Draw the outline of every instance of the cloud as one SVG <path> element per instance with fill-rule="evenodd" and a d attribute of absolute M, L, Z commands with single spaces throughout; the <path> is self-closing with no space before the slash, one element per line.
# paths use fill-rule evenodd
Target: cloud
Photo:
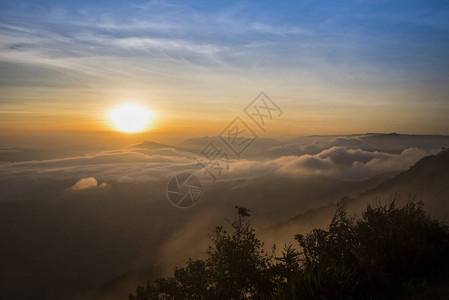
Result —
<path fill-rule="evenodd" d="M 343 165 L 350 165 L 355 162 L 366 163 L 370 161 L 375 158 L 387 158 L 392 156 L 386 153 L 382 153 L 377 151 L 373 152 L 364 151 L 360 149 L 350 149 L 343 147 L 333 147 L 323 151 L 317 155 L 320 159 L 324 159 L 328 158 L 336 164 Z"/>
<path fill-rule="evenodd" d="M 0 164 L 0 180 L 7 182 L 19 182 L 26 181 L 31 182 L 51 180 L 65 180 L 69 181 L 82 179 L 70 189 L 74 190 L 99 186 L 98 181 L 131 183 L 156 182 L 167 180 L 179 172 L 195 172 L 202 179 L 211 179 L 204 171 L 199 168 L 198 163 L 193 154 L 172 149 L 126 149 L 128 150 L 105 151 L 88 155 L 59 159 L 6 163 Z M 394 154 L 377 151 L 368 151 L 343 147 L 332 147 L 312 154 L 280 156 L 269 160 L 237 159 L 230 161 L 229 169 L 222 165 L 222 172 L 218 180 L 230 180 L 242 178 L 250 178 L 262 176 L 281 176 L 292 177 L 306 175 L 323 175 L 345 180 L 356 181 L 363 180 L 382 173 L 405 170 L 423 157 L 433 152 L 414 148 L 407 149 L 398 154 Z"/>
<path fill-rule="evenodd" d="M 267 161 L 259 161 L 243 159 L 231 161 L 229 170 L 223 173 L 220 179 L 233 179 L 271 175 L 293 177 L 307 175 L 322 175 L 344 180 L 355 181 L 361 181 L 380 174 L 405 170 L 422 158 L 436 152 L 413 148 L 408 148 L 398 154 L 394 154 L 375 151 L 366 151 L 359 149 L 354 149 L 343 147 L 333 147 L 321 151 L 316 154 L 308 154 L 283 156 Z"/>
<path fill-rule="evenodd" d="M 263 23 L 255 22 L 251 24 L 251 28 L 257 31 L 270 34 L 277 35 L 298 34 L 303 34 L 307 33 L 307 31 L 301 28 L 297 27 L 279 26 L 265 24 Z"/>
<path fill-rule="evenodd" d="M 158 150 L 142 150 L 142 152 L 135 150 L 104 151 L 83 156 L 70 157 L 59 159 L 6 163 L 0 164 L 0 180 L 12 181 L 33 180 L 71 180 L 75 179 L 93 177 L 98 180 L 107 181 L 142 182 L 155 181 L 168 178 L 180 171 L 185 170 L 197 170 L 195 166 L 197 162 L 193 158 L 179 151 L 168 151 L 164 149 Z"/>
<path fill-rule="evenodd" d="M 87 178 L 83 178 L 79 180 L 76 184 L 69 188 L 73 191 L 78 191 L 87 189 L 100 188 L 106 188 L 110 186 L 108 183 L 104 182 L 103 182 L 100 184 L 98 184 L 97 180 L 93 177 L 89 177 Z"/>
<path fill-rule="evenodd" d="M 275 173 L 289 175 L 317 174 L 330 176 L 346 180 L 363 180 L 382 173 L 405 170 L 412 165 L 425 156 L 432 154 L 427 151 L 415 148 L 410 148 L 405 150 L 399 154 L 393 154 L 378 152 L 371 152 L 358 149 L 350 149 L 342 147 L 333 147 L 314 155 L 310 155 L 283 157 L 276 160 L 279 165 Z"/>

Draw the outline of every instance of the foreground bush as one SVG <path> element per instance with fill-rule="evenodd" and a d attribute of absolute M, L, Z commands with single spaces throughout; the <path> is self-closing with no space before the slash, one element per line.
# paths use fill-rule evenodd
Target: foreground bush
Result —
<path fill-rule="evenodd" d="M 449 230 L 445 224 L 433 218 L 424 211 L 422 203 L 409 203 L 402 207 L 397 207 L 394 202 L 388 205 L 376 207 L 368 206 L 360 218 L 350 216 L 342 209 L 338 209 L 334 219 L 327 230 L 316 229 L 306 235 L 297 235 L 298 250 L 292 245 L 286 246 L 279 257 L 275 257 L 273 252 L 265 253 L 263 243 L 256 237 L 254 228 L 251 227 L 246 218 L 250 216 L 250 211 L 244 208 L 238 208 L 238 219 L 231 223 L 232 232 L 228 232 L 222 227 L 217 227 L 211 237 L 212 244 L 209 248 L 207 258 L 203 260 L 188 260 L 186 267 L 176 268 L 173 277 L 157 279 L 154 283 L 148 283 L 146 287 L 138 287 L 135 295 L 130 295 L 129 300 L 166 299 L 376 299 L 397 298 L 408 293 L 415 282 L 432 282 L 446 276 L 445 272 L 449 264 Z"/>
<path fill-rule="evenodd" d="M 278 297 L 290 298 L 294 297 L 308 299 L 320 298 L 337 299 L 397 298 L 402 294 L 406 293 L 405 287 L 410 281 L 422 279 L 435 279 L 444 272 L 449 264 L 449 234 L 448 227 L 430 216 L 423 210 L 422 203 L 409 203 L 403 207 L 396 207 L 394 202 L 389 205 L 377 207 L 368 207 L 363 213 L 361 218 L 348 217 L 345 211 L 341 209 L 337 212 L 336 217 L 327 230 L 316 229 L 305 236 L 297 234 L 296 238 L 302 251 L 299 258 L 300 266 L 289 278 L 289 285 L 282 285 L 278 291 Z"/>

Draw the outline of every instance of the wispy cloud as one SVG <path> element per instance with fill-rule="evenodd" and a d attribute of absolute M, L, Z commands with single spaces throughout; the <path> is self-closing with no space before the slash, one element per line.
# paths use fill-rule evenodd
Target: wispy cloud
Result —
<path fill-rule="evenodd" d="M 0 61 L 4 62 L 2 75 L 15 68 L 21 70 L 17 76 L 2 76 L 0 80 L 4 89 L 17 100 L 27 98 L 24 94 L 25 88 L 79 88 L 81 103 L 85 94 L 100 93 L 113 93 L 115 88 L 138 89 L 141 94 L 156 93 L 164 98 L 172 98 L 173 90 L 181 90 L 192 97 L 200 94 L 235 95 L 237 90 L 246 94 L 251 91 L 269 88 L 290 99 L 291 109 L 295 109 L 300 100 L 318 99 L 329 106 L 348 101 L 348 94 L 353 94 L 350 109 L 356 111 L 354 105 L 402 102 L 437 101 L 447 108 L 448 89 L 445 80 L 449 71 L 447 48 L 449 41 L 443 32 L 447 26 L 444 19 L 449 7 L 424 11 L 419 5 L 404 12 L 390 12 L 387 7 L 373 8 L 358 3 L 355 7 L 325 7 L 321 4 L 307 5 L 292 5 L 236 2 L 192 4 L 181 2 L 152 1 L 144 3 L 84 3 L 76 5 L 14 4 L 4 5 L 0 27 Z M 389 121 L 380 111 L 376 120 L 378 124 Z M 35 74 L 37 67 L 42 75 L 37 81 L 25 74 Z M 416 113 L 423 110 L 416 106 L 408 105 Z M 418 23 L 412 20 L 415 16 L 422 16 Z M 401 16 L 400 22 L 392 14 Z M 437 13 L 438 21 L 431 19 Z M 417 29 L 420 35 L 412 34 Z"/>
<path fill-rule="evenodd" d="M 308 33 L 308 31 L 298 27 L 290 26 L 278 26 L 267 24 L 256 22 L 252 23 L 250 28 L 254 29 L 256 31 L 276 35 L 281 35 L 281 36 L 285 35 L 306 34 Z"/>

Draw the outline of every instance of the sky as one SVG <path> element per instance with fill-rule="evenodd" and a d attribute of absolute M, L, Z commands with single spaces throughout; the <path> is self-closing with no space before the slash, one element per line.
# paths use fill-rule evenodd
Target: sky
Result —
<path fill-rule="evenodd" d="M 139 1 L 8 1 L 0 0 L 0 146 L 38 145 L 120 140 L 124 144 L 144 139 L 170 142 L 188 137 L 218 134 L 235 116 L 242 116 L 244 107 L 263 90 L 284 112 L 282 118 L 272 123 L 265 135 L 273 137 L 288 137 L 313 134 L 345 134 L 369 132 L 393 132 L 423 134 L 449 134 L 449 3 L 444 1 Z M 112 126 L 107 113 L 121 103 L 138 103 L 153 111 L 154 118 L 145 132 L 133 135 L 118 133 Z"/>

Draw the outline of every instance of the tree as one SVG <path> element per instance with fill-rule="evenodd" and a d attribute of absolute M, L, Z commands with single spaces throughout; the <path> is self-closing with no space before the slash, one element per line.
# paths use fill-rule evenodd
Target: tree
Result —
<path fill-rule="evenodd" d="M 222 226 L 218 226 L 210 236 L 212 243 L 207 252 L 207 258 L 200 260 L 189 260 L 185 267 L 176 268 L 172 277 L 156 279 L 154 283 L 147 283 L 146 287 L 138 287 L 135 295 L 130 295 L 129 300 L 170 299 L 366 299 L 387 299 L 407 295 L 407 288 L 418 282 L 435 282 L 439 277 L 449 278 L 449 229 L 445 223 L 433 218 L 424 211 L 422 203 L 411 202 L 401 207 L 397 207 L 394 201 L 387 205 L 375 207 L 368 206 L 359 218 L 348 216 L 345 210 L 339 207 L 333 220 L 327 229 L 315 229 L 305 235 L 298 234 L 295 238 L 298 244 L 298 250 L 292 245 L 286 245 L 280 257 L 275 257 L 274 247 L 271 252 L 264 251 L 264 244 L 256 237 L 254 229 L 247 219 L 251 215 L 247 208 L 237 207 L 238 219 L 230 223 L 230 233 Z"/>
<path fill-rule="evenodd" d="M 228 232 L 223 226 L 217 226 L 210 236 L 212 244 L 208 250 L 208 257 L 203 260 L 189 260 L 184 268 L 176 268 L 173 277 L 157 279 L 154 284 L 148 283 L 146 287 L 139 287 L 136 291 L 136 295 L 130 295 L 129 300 L 166 299 L 236 299 L 253 298 L 259 295 L 274 292 L 277 284 L 276 279 L 272 271 L 272 267 L 274 259 L 274 252 L 268 253 L 264 250 L 264 244 L 255 236 L 255 230 L 246 219 L 250 216 L 250 210 L 242 207 L 237 207 L 238 219 L 229 223 L 232 231 Z"/>

